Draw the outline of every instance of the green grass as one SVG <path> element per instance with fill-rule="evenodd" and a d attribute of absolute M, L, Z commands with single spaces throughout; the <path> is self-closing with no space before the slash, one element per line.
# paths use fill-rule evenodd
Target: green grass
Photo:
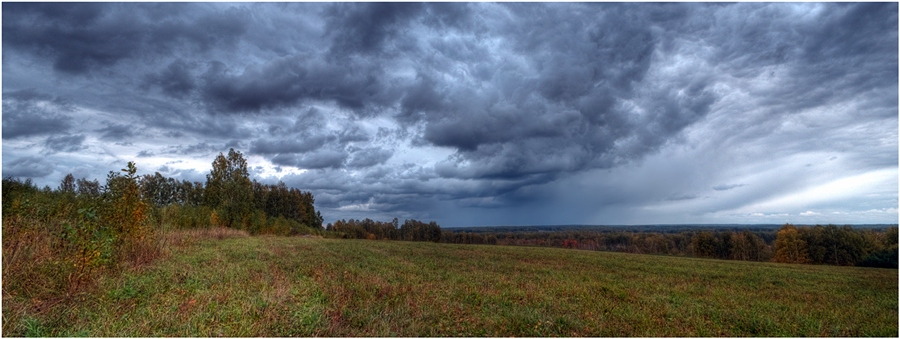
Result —
<path fill-rule="evenodd" d="M 64 302 L 36 309 L 27 301 L 4 297 L 3 311 L 5 336 L 201 336 L 205 337 L 284 336 L 633 336 L 863 336 L 898 337 L 898 270 L 761 263 L 542 248 L 281 237 L 242 237 L 219 240 L 205 240 L 174 247 L 170 256 L 149 267 L 101 280 L 94 291 L 75 302 Z"/>

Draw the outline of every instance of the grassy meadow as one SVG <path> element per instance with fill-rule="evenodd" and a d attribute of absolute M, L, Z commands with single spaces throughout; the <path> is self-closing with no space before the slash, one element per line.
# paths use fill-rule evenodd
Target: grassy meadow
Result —
<path fill-rule="evenodd" d="M 66 300 L 40 301 L 3 294 L 3 336 L 199 336 L 203 337 L 302 336 L 632 336 L 861 336 L 898 337 L 898 270 L 886 269 L 764 263 L 543 248 L 262 236 L 250 237 L 240 231 L 175 231 L 166 237 L 168 254 L 154 263 L 100 279 L 91 290 Z"/>

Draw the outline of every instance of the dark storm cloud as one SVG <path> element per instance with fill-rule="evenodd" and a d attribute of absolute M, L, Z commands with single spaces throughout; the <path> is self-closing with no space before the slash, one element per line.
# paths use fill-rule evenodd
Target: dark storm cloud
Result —
<path fill-rule="evenodd" d="M 255 140 L 250 144 L 250 153 L 270 157 L 274 164 L 311 169 L 332 168 L 341 168 L 346 166 L 352 168 L 363 168 L 381 164 L 389 159 L 393 151 L 377 147 L 361 148 L 353 144 L 368 142 L 371 138 L 357 125 L 344 125 L 342 130 L 334 131 L 321 130 L 321 124 L 307 124 L 308 116 L 318 116 L 319 112 L 312 110 L 300 115 L 293 126 L 272 125 L 267 129 L 273 135 Z"/>
<path fill-rule="evenodd" d="M 69 114 L 75 109 L 68 103 L 60 98 L 29 89 L 3 93 L 3 115 L 2 120 L 3 124 L 2 139 L 12 139 L 35 135 L 43 135 L 67 132 L 72 127 L 72 119 Z"/>
<path fill-rule="evenodd" d="M 70 73 L 85 73 L 92 67 L 107 65 L 131 56 L 140 45 L 139 32 L 133 26 L 119 20 L 102 21 L 109 6 L 101 4 L 81 4 L 73 6 L 66 6 L 57 4 L 7 3 L 3 5 L 3 44 L 32 49 L 39 54 L 53 58 L 55 70 Z"/>
<path fill-rule="evenodd" d="M 101 132 L 100 139 L 110 141 L 121 141 L 124 139 L 129 139 L 135 137 L 135 133 L 132 129 L 132 127 L 128 125 L 106 122 L 106 127 L 96 130 L 96 132 Z"/>
<path fill-rule="evenodd" d="M 53 163 L 40 157 L 23 157 L 8 161 L 4 161 L 3 168 L 3 177 L 24 178 L 43 178 L 53 173 L 55 168 Z"/>
<path fill-rule="evenodd" d="M 897 85 L 897 75 L 886 74 L 874 77 L 870 83 L 865 79 L 858 79 L 857 67 L 861 67 L 865 70 L 882 70 L 892 64 L 896 64 L 896 60 L 883 60 L 879 56 L 897 51 L 896 31 L 892 33 L 894 39 L 885 39 L 885 28 L 884 24 L 897 20 L 896 4 L 888 3 L 858 3 L 856 4 L 836 4 L 823 16 L 821 24 L 813 29 L 805 30 L 811 37 L 803 41 L 801 55 L 808 67 L 819 71 L 817 75 L 827 78 L 835 78 L 849 75 L 853 72 L 851 81 L 861 81 L 855 84 L 860 91 L 879 86 L 888 87 Z M 835 62 L 846 63 L 849 67 L 824 67 Z"/>
<path fill-rule="evenodd" d="M 86 138 L 86 135 L 68 135 L 64 136 L 52 136 L 46 139 L 44 143 L 45 151 L 49 153 L 66 152 L 75 152 L 85 148 L 83 144 Z"/>
<path fill-rule="evenodd" d="M 347 128 L 339 132 L 337 137 L 339 142 L 343 143 L 358 142 L 365 142 L 370 140 L 369 135 L 364 131 L 360 129 L 358 125 L 352 125 Z"/>
<path fill-rule="evenodd" d="M 343 167 L 344 163 L 348 156 L 345 152 L 336 150 L 326 149 L 316 150 L 316 151 L 304 154 L 278 154 L 270 160 L 277 165 L 289 166 L 301 168 L 312 169 L 338 168 Z"/>
<path fill-rule="evenodd" d="M 336 140 L 336 136 L 317 135 L 310 137 L 297 137 L 296 139 L 288 140 L 281 138 L 270 140 L 257 140 L 251 144 L 250 151 L 255 154 L 269 154 L 292 153 L 306 153 L 320 148 L 328 142 Z"/>
<path fill-rule="evenodd" d="M 376 147 L 361 149 L 355 148 L 351 150 L 353 156 L 347 161 L 347 166 L 353 168 L 364 168 L 382 164 L 388 160 L 393 155 L 393 151 L 377 147 Z"/>
<path fill-rule="evenodd" d="M 272 61 L 264 65 L 245 69 L 238 75 L 232 75 L 224 64 L 217 62 L 212 63 L 204 76 L 203 96 L 213 109 L 229 112 L 242 112 L 294 106 L 308 100 L 319 100 L 332 101 L 346 108 L 358 110 L 373 106 L 380 106 L 388 103 L 390 94 L 382 91 L 387 85 L 381 81 L 383 71 L 377 67 L 367 65 L 349 68 L 321 62 L 302 56 L 295 56 Z"/>
<path fill-rule="evenodd" d="M 168 146 L 155 152 L 144 150 L 138 152 L 138 156 L 152 156 L 155 154 L 164 154 L 186 156 L 192 156 L 210 154 L 227 153 L 229 148 L 228 145 L 218 144 L 212 144 L 205 142 L 200 142 L 200 143 L 185 145 L 180 145 Z"/>
<path fill-rule="evenodd" d="M 773 114 L 782 114 L 825 105 L 872 90 L 897 91 L 889 89 L 897 87 L 897 58 L 884 58 L 885 55 L 895 54 L 897 49 L 897 33 L 885 25 L 897 21 L 896 4 L 886 3 L 843 4 L 819 4 L 823 7 L 816 20 L 800 23 L 781 18 L 791 10 L 787 6 L 776 4 L 736 4 L 731 11 L 721 11 L 723 24 L 715 27 L 707 34 L 711 43 L 718 47 L 710 58 L 721 68 L 734 76 L 747 78 L 784 72 L 792 82 L 774 91 L 758 93 L 774 110 Z M 895 98 L 886 98 L 885 105 L 894 107 Z"/>
<path fill-rule="evenodd" d="M 827 155 L 802 162 L 832 167 L 845 160 L 864 170 L 896 165 L 897 73 L 897 3 L 760 4 L 536 3 L 347 3 L 332 4 L 112 3 L 3 3 L 3 137 L 9 157 L 3 170 L 50 175 L 36 168 L 38 151 L 53 156 L 103 149 L 118 160 L 122 148 L 159 168 L 161 156 L 211 157 L 232 147 L 270 162 L 253 168 L 257 175 L 309 170 L 285 177 L 298 187 L 315 190 L 317 201 L 336 213 L 383 211 L 437 213 L 431 208 L 504 211 L 544 203 L 559 182 L 588 173 L 611 171 L 684 147 L 697 150 L 697 167 L 720 154 L 751 152 L 784 160 L 813 149 Z M 630 200 L 612 196 L 630 190 L 620 185 L 592 196 L 592 202 L 636 206 L 642 202 L 687 204 L 704 201 L 703 194 L 739 196 L 747 186 L 764 191 L 767 185 L 723 174 L 693 184 L 712 193 L 665 180 Z M 762 160 L 736 156 L 713 168 L 731 169 Z M 171 174 L 202 177 L 202 173 L 170 166 Z M 671 170 L 662 166 L 646 175 Z"/>
<path fill-rule="evenodd" d="M 233 43 L 245 30 L 245 20 L 241 20 L 244 14 L 236 11 L 214 11 L 194 17 L 190 15 L 171 15 L 171 13 L 188 13 L 201 6 L 187 5 L 172 7 L 162 4 L 112 4 L 88 3 L 74 4 L 34 3 L 3 3 L 3 45 L 15 48 L 22 48 L 51 59 L 55 70 L 68 74 L 84 74 L 96 69 L 108 68 L 123 60 L 163 54 L 171 51 L 177 45 L 185 45 L 194 50 L 208 50 L 213 45 Z"/>
<path fill-rule="evenodd" d="M 195 80 L 190 71 L 195 67 L 180 59 L 173 62 L 163 70 L 157 73 L 149 74 L 145 77 L 145 88 L 157 87 L 163 91 L 168 96 L 180 99 L 190 95 L 196 86 Z"/>
<path fill-rule="evenodd" d="M 332 39 L 332 45 L 329 51 L 332 56 L 339 57 L 355 54 L 374 54 L 380 52 L 382 45 L 387 41 L 394 40 L 397 35 L 406 28 L 406 22 L 418 14 L 424 5 L 416 3 L 339 3 L 332 6 L 324 12 L 327 19 L 326 30 Z"/>
<path fill-rule="evenodd" d="M 476 67 L 468 70 L 484 73 L 481 91 L 436 80 L 442 75 L 422 70 L 401 101 L 400 121 L 408 123 L 425 121 L 424 140 L 434 145 L 457 148 L 458 163 L 468 163 L 468 168 L 442 166 L 438 171 L 446 176 L 515 178 L 535 174 L 574 171 L 595 167 L 606 167 L 650 153 L 692 123 L 704 117 L 717 99 L 704 81 L 688 79 L 675 83 L 660 84 L 660 89 L 644 97 L 636 97 L 635 88 L 645 77 L 658 42 L 652 31 L 652 18 L 635 7 L 626 7 L 619 11 L 610 11 L 598 4 L 547 7 L 534 4 L 505 5 L 513 17 L 497 24 L 505 39 L 504 45 L 525 58 L 524 64 L 496 60 L 494 67 Z M 481 53 L 465 56 L 456 52 L 461 48 L 441 50 L 437 61 L 476 63 L 470 60 L 486 59 Z M 647 113 L 637 119 L 627 103 L 636 104 Z"/>
<path fill-rule="evenodd" d="M 174 114 L 162 117 L 158 116 L 150 115 L 146 119 L 146 124 L 151 127 L 163 130 L 169 130 L 169 137 L 176 137 L 188 135 L 195 136 L 199 136 L 205 139 L 213 139 L 219 142 L 225 142 L 225 140 L 244 139 L 249 138 L 254 136 L 254 131 L 243 124 L 242 122 L 231 117 L 223 116 L 212 116 L 201 112 L 196 114 Z M 152 117 L 157 117 L 157 119 L 152 119 Z"/>

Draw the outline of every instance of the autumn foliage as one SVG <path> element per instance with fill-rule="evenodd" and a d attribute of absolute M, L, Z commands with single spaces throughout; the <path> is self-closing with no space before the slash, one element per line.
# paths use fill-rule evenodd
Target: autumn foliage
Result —
<path fill-rule="evenodd" d="M 73 178 L 69 175 L 63 180 L 59 190 L 39 189 L 28 180 L 24 182 L 14 179 L 3 179 L 3 267 L 4 291 L 18 291 L 40 298 L 72 296 L 92 282 L 98 271 L 118 269 L 120 265 L 140 266 L 153 260 L 161 254 L 155 231 L 148 223 L 148 205 L 141 196 L 134 163 L 129 162 L 122 173 L 110 172 L 101 192 L 93 193 L 93 189 L 81 190 L 75 188 Z"/>
<path fill-rule="evenodd" d="M 807 248 L 807 244 L 800 236 L 800 234 L 796 227 L 792 225 L 786 225 L 778 232 L 778 236 L 775 242 L 775 255 L 772 261 L 786 263 L 805 263 L 809 262 L 809 258 Z"/>
<path fill-rule="evenodd" d="M 119 172 L 110 171 L 103 186 L 95 180 L 76 179 L 70 174 L 65 176 L 57 189 L 35 187 L 30 179 L 23 181 L 13 178 L 4 179 L 2 185 L 3 219 L 3 264 L 4 300 L 7 293 L 23 293 L 38 299 L 70 297 L 89 286 L 101 271 L 119 271 L 123 265 L 137 267 L 151 262 L 164 253 L 164 233 L 174 229 L 228 227 L 252 234 L 310 234 L 322 231 L 322 217 L 313 207 L 314 199 L 311 193 L 287 187 L 283 184 L 265 185 L 250 180 L 243 154 L 232 149 L 227 156 L 220 154 L 215 160 L 206 184 L 171 179 L 158 174 L 139 176 L 135 164 L 131 161 Z"/>

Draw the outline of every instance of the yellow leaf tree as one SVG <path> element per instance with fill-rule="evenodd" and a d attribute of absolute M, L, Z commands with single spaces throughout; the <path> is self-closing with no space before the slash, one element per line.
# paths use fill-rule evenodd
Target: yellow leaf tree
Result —
<path fill-rule="evenodd" d="M 806 263 L 809 261 L 807 243 L 801 237 L 796 227 L 790 224 L 786 224 L 778 231 L 775 243 L 775 255 L 772 261 L 784 263 Z"/>

